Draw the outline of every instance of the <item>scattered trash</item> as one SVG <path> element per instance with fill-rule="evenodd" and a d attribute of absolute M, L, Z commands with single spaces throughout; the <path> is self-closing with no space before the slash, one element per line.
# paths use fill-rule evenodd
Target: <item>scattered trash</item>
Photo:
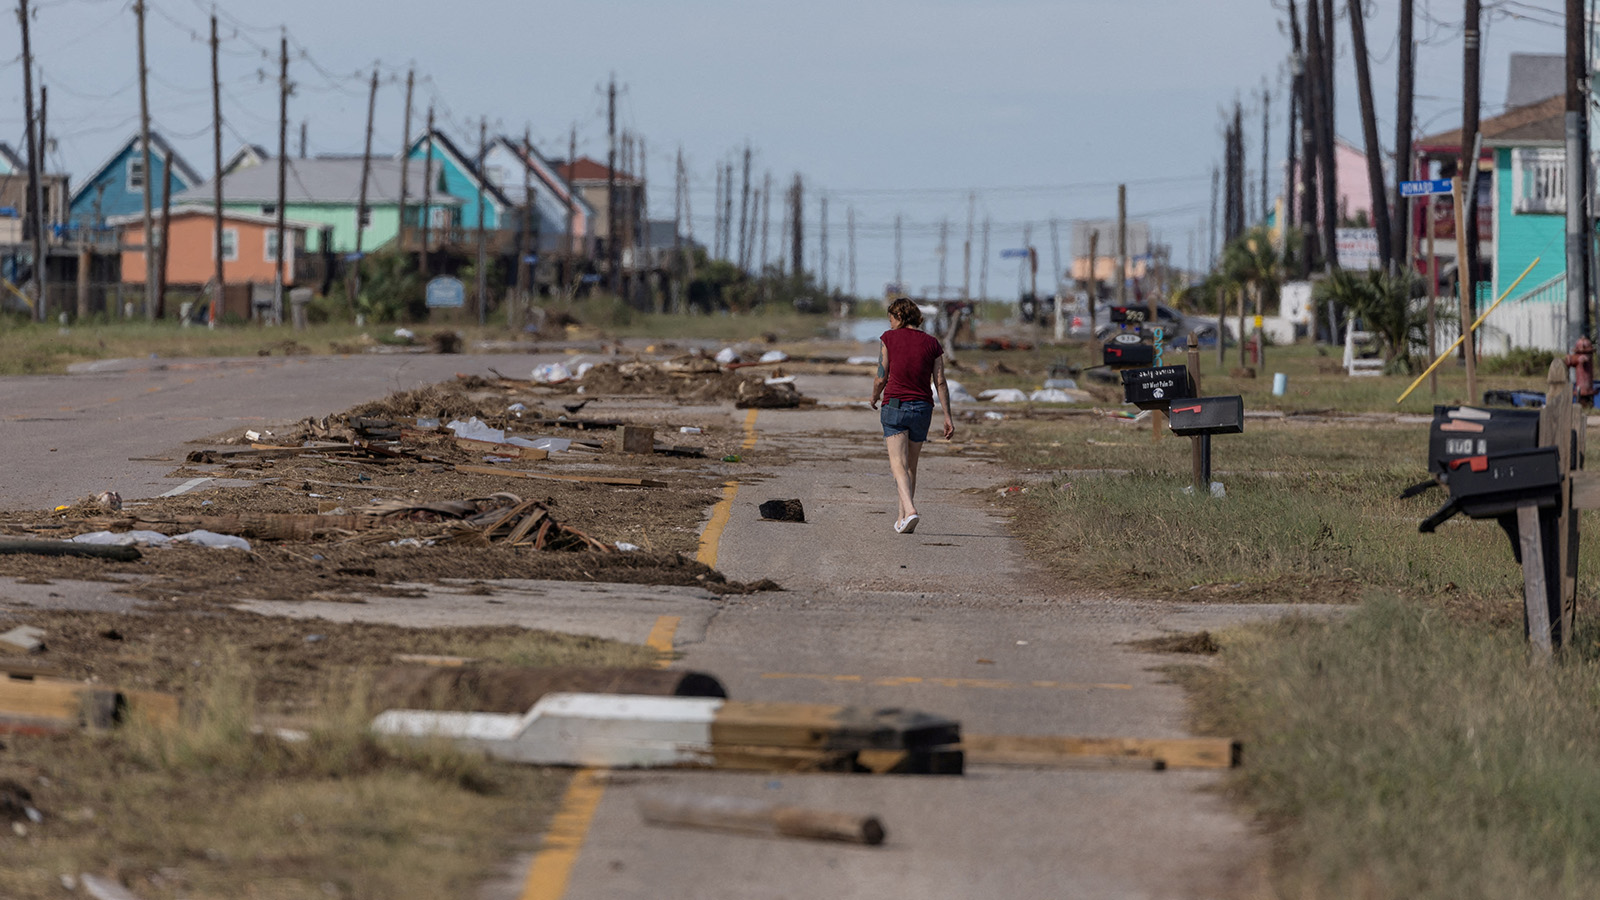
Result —
<path fill-rule="evenodd" d="M 263 436 L 263 433 L 253 430 L 247 430 L 244 434 L 245 439 L 252 442 L 256 442 L 261 440 Z"/>
<path fill-rule="evenodd" d="M 1074 398 L 1059 388 L 1045 388 L 1047 389 L 1036 390 L 1029 394 L 1027 399 L 1031 402 L 1056 403 L 1068 403 L 1077 402 Z"/>
<path fill-rule="evenodd" d="M 583 379 L 586 374 L 594 368 L 594 364 L 590 362 L 581 362 L 573 369 L 573 379 L 578 380 Z"/>
<path fill-rule="evenodd" d="M 875 365 L 878 361 L 878 357 L 874 356 L 864 356 L 851 356 L 846 359 L 846 365 Z"/>
<path fill-rule="evenodd" d="M 805 522 L 805 517 L 802 502 L 798 499 L 789 499 L 785 500 L 770 500 L 759 504 L 759 512 L 763 519 L 780 521 Z"/>
<path fill-rule="evenodd" d="M 789 355 L 780 350 L 773 350 L 763 353 L 759 359 L 760 363 L 772 363 L 783 362 L 789 360 Z"/>
<path fill-rule="evenodd" d="M 997 421 L 1005 419 L 1005 414 L 997 411 L 988 411 L 984 413 L 984 419 Z"/>
<path fill-rule="evenodd" d="M 1211 482 L 1209 492 L 1212 497 L 1218 499 L 1226 499 L 1226 491 L 1222 482 Z M 1181 492 L 1187 495 L 1192 495 L 1194 491 L 1193 485 L 1187 485 L 1181 489 Z"/>
<path fill-rule="evenodd" d="M 106 546 L 128 546 L 140 544 L 158 546 L 166 545 L 172 539 L 167 535 L 159 532 L 147 530 L 136 530 L 125 532 L 98 531 L 79 535 L 68 539 L 75 543 Z"/>
<path fill-rule="evenodd" d="M 998 496 L 1005 497 L 1026 493 L 1028 488 L 1021 486 L 1017 486 L 1013 485 L 1002 488 L 997 491 Z"/>
<path fill-rule="evenodd" d="M 876 846 L 882 843 L 886 835 L 883 825 L 877 817 L 768 803 L 757 800 L 728 796 L 693 796 L 684 794 L 671 796 L 645 796 L 639 802 L 639 810 L 645 822 L 655 826 L 700 828 L 787 837 L 850 842 Z"/>
<path fill-rule="evenodd" d="M 405 327 L 395 328 L 393 333 L 395 337 L 408 342 L 415 339 L 415 333 Z"/>
<path fill-rule="evenodd" d="M 725 347 L 714 356 L 715 362 L 725 365 L 738 362 L 740 361 L 740 355 L 730 347 Z"/>
<path fill-rule="evenodd" d="M 1044 382 L 1043 387 L 1047 389 L 1078 390 L 1077 380 L 1070 378 L 1053 377 L 1048 379 Z"/>
<path fill-rule="evenodd" d="M 1272 396 L 1282 396 L 1286 393 L 1288 384 L 1288 377 L 1286 373 L 1274 373 L 1273 379 L 1272 390 Z"/>
<path fill-rule="evenodd" d="M 318 643 L 324 641 L 326 636 L 322 634 L 307 634 L 303 640 L 307 643 Z"/>
<path fill-rule="evenodd" d="M 522 412 L 527 410 L 528 408 L 523 402 L 516 402 L 507 407 L 507 412 Z"/>
<path fill-rule="evenodd" d="M 114 511 L 122 509 L 123 501 L 119 493 L 115 491 L 103 491 L 95 496 L 94 501 L 95 505 L 101 508 Z"/>
<path fill-rule="evenodd" d="M 1019 640 L 1015 642 L 1017 646 L 1026 646 L 1029 642 L 1025 640 Z"/>
<path fill-rule="evenodd" d="M 734 454 L 730 454 L 723 457 L 721 461 L 729 463 L 736 463 L 741 462 L 741 456 Z"/>
<path fill-rule="evenodd" d="M 618 542 L 614 545 L 616 550 L 623 552 L 634 552 L 641 549 L 639 546 L 631 543 L 623 542 Z"/>
<path fill-rule="evenodd" d="M 0 648 L 9 651 L 25 653 L 40 653 L 46 649 L 44 640 L 46 633 L 43 629 L 33 626 L 20 626 L 0 635 Z"/>
<path fill-rule="evenodd" d="M 971 395 L 959 381 L 947 379 L 947 386 L 952 403 L 961 403 L 976 402 L 976 398 Z"/>
<path fill-rule="evenodd" d="M 702 429 L 694 426 L 681 426 L 679 432 L 683 434 L 698 434 L 702 433 Z"/>
<path fill-rule="evenodd" d="M 796 379 L 792 374 L 787 376 L 783 376 L 768 378 L 764 380 L 764 384 L 769 385 L 793 384 Z"/>
<path fill-rule="evenodd" d="M 222 534 L 203 529 L 199 529 L 174 536 L 170 539 L 174 542 L 190 543 L 209 548 L 218 549 L 239 549 L 247 552 L 251 550 L 251 546 L 248 540 L 237 536 Z"/>
<path fill-rule="evenodd" d="M 1005 388 L 1007 389 L 991 389 L 980 392 L 977 399 L 987 401 L 1003 403 L 1019 403 L 1028 401 L 1028 395 L 1017 389 Z"/>
<path fill-rule="evenodd" d="M 550 363 L 537 366 L 532 370 L 531 379 L 535 383 L 552 384 L 564 383 L 573 379 L 573 373 L 567 366 L 561 363 Z"/>

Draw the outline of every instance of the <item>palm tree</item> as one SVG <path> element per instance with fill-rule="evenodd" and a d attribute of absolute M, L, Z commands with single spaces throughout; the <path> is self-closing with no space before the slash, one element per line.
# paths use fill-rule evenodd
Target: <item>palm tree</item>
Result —
<path fill-rule="evenodd" d="M 1280 250 L 1269 229 L 1263 225 L 1245 232 L 1225 247 L 1220 268 L 1228 281 L 1240 288 L 1238 309 L 1240 344 L 1240 366 L 1245 364 L 1243 336 L 1245 332 L 1245 293 L 1250 294 L 1256 315 L 1262 315 L 1269 306 L 1277 308 L 1282 279 L 1290 262 Z"/>
<path fill-rule="evenodd" d="M 1331 300 L 1345 308 L 1347 320 L 1360 320 L 1363 329 L 1378 336 L 1382 343 L 1386 368 L 1404 366 L 1408 371 L 1412 368 L 1410 356 L 1412 348 L 1426 345 L 1426 314 L 1411 302 L 1422 291 L 1417 279 L 1408 273 L 1390 275 L 1377 270 L 1358 272 L 1339 270 L 1326 280 L 1318 283 L 1314 291 L 1318 304 Z"/>

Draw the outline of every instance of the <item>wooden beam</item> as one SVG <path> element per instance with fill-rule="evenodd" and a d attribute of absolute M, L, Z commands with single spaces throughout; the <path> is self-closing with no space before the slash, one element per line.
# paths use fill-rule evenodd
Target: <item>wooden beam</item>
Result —
<path fill-rule="evenodd" d="M 964 735 L 960 744 L 968 763 L 973 765 L 994 764 L 1040 765 L 1049 758 L 1086 757 L 1115 757 L 1160 760 L 1169 768 L 1231 768 L 1241 763 L 1241 746 L 1238 741 L 1221 738 L 1193 738 L 1159 739 L 999 735 Z"/>
<path fill-rule="evenodd" d="M 465 438 L 457 438 L 453 441 L 458 448 L 471 452 L 479 452 L 512 458 L 534 461 L 548 459 L 549 454 L 546 450 L 521 446 L 516 444 L 502 443 Z"/>
<path fill-rule="evenodd" d="M 96 727 L 108 727 L 116 722 L 120 708 L 125 707 L 125 698 L 119 692 L 102 687 L 71 680 L 46 677 L 36 677 L 28 680 L 0 679 L 0 720 L 16 720 L 64 724 L 72 727 L 80 723 Z"/>
<path fill-rule="evenodd" d="M 1524 578 L 1525 606 L 1530 643 L 1537 657 L 1548 659 L 1552 652 L 1552 648 L 1544 554 L 1552 549 L 1543 547 L 1539 510 L 1535 503 L 1525 503 L 1517 508 L 1518 531 Z"/>
<path fill-rule="evenodd" d="M 455 471 L 468 474 L 498 475 L 508 477 L 625 486 L 650 487 L 666 487 L 667 483 L 659 480 L 592 476 L 558 475 L 477 465 L 455 465 Z"/>

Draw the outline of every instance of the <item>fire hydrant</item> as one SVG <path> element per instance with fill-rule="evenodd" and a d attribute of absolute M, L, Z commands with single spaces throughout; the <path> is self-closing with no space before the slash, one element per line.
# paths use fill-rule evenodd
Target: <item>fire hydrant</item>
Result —
<path fill-rule="evenodd" d="M 1593 344 L 1587 336 L 1579 338 L 1575 344 L 1572 353 L 1566 357 L 1566 364 L 1574 370 L 1574 390 L 1577 401 L 1584 407 L 1593 407 L 1596 390 L 1594 382 L 1594 359 L 1595 349 Z"/>

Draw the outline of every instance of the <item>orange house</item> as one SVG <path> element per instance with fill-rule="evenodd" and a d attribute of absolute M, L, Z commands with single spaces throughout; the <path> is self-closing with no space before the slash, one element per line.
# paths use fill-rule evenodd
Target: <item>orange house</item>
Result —
<path fill-rule="evenodd" d="M 273 283 L 275 266 L 280 265 L 276 248 L 276 217 L 223 210 L 223 276 L 226 284 Z M 170 238 L 167 250 L 167 282 L 174 284 L 206 284 L 215 277 L 215 224 L 213 208 L 187 205 L 170 210 Z M 123 251 L 121 260 L 122 280 L 129 283 L 144 283 L 146 276 L 142 214 L 108 218 L 107 224 L 119 228 L 123 246 L 140 248 Z M 290 220 L 285 222 L 285 237 L 289 250 L 282 261 L 284 285 L 293 284 L 296 254 L 303 251 L 306 230 L 317 228 L 317 224 Z"/>

